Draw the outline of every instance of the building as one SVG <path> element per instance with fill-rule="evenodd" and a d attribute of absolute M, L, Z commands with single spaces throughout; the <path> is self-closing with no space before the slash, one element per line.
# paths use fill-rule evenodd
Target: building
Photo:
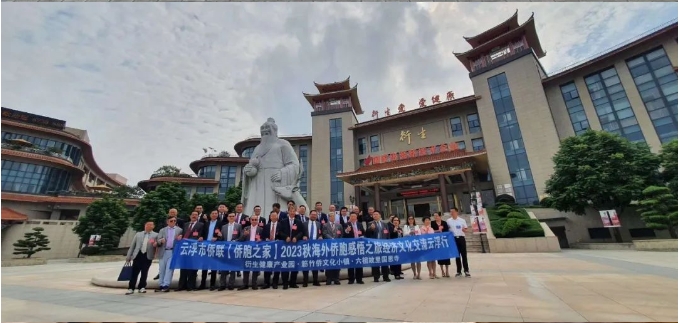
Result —
<path fill-rule="evenodd" d="M 97 198 L 97 192 L 105 192 L 126 183 L 126 179 L 120 175 L 106 173 L 96 163 L 86 130 L 67 127 L 65 121 L 2 107 L 2 185 L 3 221 L 8 217 L 26 220 L 77 220 L 79 216 L 84 214 L 87 205 Z M 134 207 L 139 200 L 126 200 L 127 205 Z"/>
<path fill-rule="evenodd" d="M 357 115 L 363 114 L 356 84 L 352 87 L 349 79 L 331 84 L 315 84 L 318 94 L 303 94 L 311 107 L 312 136 L 288 137 L 307 169 L 301 185 L 308 204 L 358 205 L 363 210 L 372 205 L 386 214 L 423 216 L 455 206 L 469 214 L 470 192 L 481 192 L 484 204 L 493 205 L 496 197 L 505 194 L 513 196 L 521 205 L 538 205 L 544 194 L 546 181 L 553 172 L 552 156 L 558 151 L 560 141 L 589 129 L 614 132 L 632 141 L 644 141 L 657 153 L 663 142 L 677 138 L 677 21 L 668 23 L 602 54 L 548 76 L 540 62 L 546 54 L 540 43 L 533 16 L 519 24 L 518 10 L 509 19 L 475 36 L 464 38 L 472 49 L 454 55 L 467 69 L 475 93 L 457 98 L 453 92 L 432 97 L 430 102 L 422 98 L 417 109 L 408 109 L 404 104 L 380 117 L 378 111 L 372 111 L 373 120 L 358 122 Z M 219 193 L 222 197 L 227 188 L 240 182 L 241 170 L 259 139 L 249 138 L 234 145 L 239 157 L 221 157 L 207 156 L 190 164 L 199 177 L 184 180 L 192 193 Z M 605 241 L 611 237 L 597 215 L 579 216 L 548 211 L 541 213 L 536 210 L 536 215 L 550 226 L 566 246 L 569 242 Z M 638 217 L 622 214 L 623 239 L 656 235 L 652 230 L 644 229 Z M 151 186 L 153 178 L 141 184 Z"/>

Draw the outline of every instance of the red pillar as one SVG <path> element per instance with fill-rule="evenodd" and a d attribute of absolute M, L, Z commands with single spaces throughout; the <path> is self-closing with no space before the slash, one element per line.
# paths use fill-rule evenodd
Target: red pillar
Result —
<path fill-rule="evenodd" d="M 439 177 L 440 190 L 440 194 L 442 199 L 442 208 L 441 212 L 449 212 L 450 208 L 448 202 L 448 196 L 446 188 L 446 183 L 447 185 L 445 178 L 446 175 L 441 174 L 437 177 Z"/>
<path fill-rule="evenodd" d="M 379 210 L 380 212 L 384 212 L 384 210 L 381 210 L 380 191 L 380 189 L 379 184 L 375 184 L 374 187 L 374 196 L 375 210 Z"/>

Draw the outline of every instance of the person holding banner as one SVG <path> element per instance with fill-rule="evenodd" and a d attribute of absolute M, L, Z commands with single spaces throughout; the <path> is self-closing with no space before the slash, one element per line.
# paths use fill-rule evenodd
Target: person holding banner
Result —
<path fill-rule="evenodd" d="M 332 212 L 328 214 L 329 222 L 324 224 L 322 229 L 322 233 L 323 239 L 329 239 L 327 240 L 337 239 L 342 237 L 342 226 L 336 222 L 336 212 Z M 330 270 L 326 270 L 326 285 L 330 285 L 334 283 L 336 285 L 340 285 L 339 275 L 340 271 L 339 269 L 334 269 Z M 346 206 L 341 209 L 346 213 Z"/>
<path fill-rule="evenodd" d="M 413 236 L 421 234 L 420 229 L 418 225 L 416 225 L 416 221 L 414 216 L 407 216 L 407 222 L 403 229 L 403 236 Z M 411 263 L 411 268 L 413 272 L 413 279 L 421 280 L 420 276 L 421 270 L 421 263 Z"/>
<path fill-rule="evenodd" d="M 285 238 L 286 243 L 296 243 L 304 238 L 305 234 L 303 225 L 300 219 L 295 216 L 295 207 L 294 202 L 292 204 L 288 203 L 288 217 L 283 221 L 281 221 L 281 228 L 282 234 Z M 283 289 L 286 290 L 289 288 L 299 288 L 297 284 L 297 279 L 298 271 L 286 272 L 288 271 L 282 273 L 283 285 Z"/>
<path fill-rule="evenodd" d="M 382 221 L 382 217 L 379 211 L 373 211 L 373 221 L 369 223 L 366 234 L 366 237 L 376 239 L 389 239 L 390 237 L 388 225 Z M 380 267 L 372 267 L 372 275 L 375 282 L 379 282 L 380 271 L 384 282 L 390 282 L 389 273 L 389 266 L 382 266 Z"/>
<path fill-rule="evenodd" d="M 440 212 L 434 212 L 434 220 L 430 226 L 438 233 L 448 232 L 449 228 L 446 222 L 442 220 Z M 449 277 L 449 266 L 451 265 L 451 261 L 448 257 L 448 259 L 444 259 L 436 260 L 441 269 L 442 277 Z"/>
<path fill-rule="evenodd" d="M 220 239 L 219 238 L 218 234 L 221 233 L 221 224 L 218 219 L 219 213 L 216 209 L 210 212 L 209 221 L 203 226 L 203 230 L 201 236 L 205 241 L 214 242 Z M 209 288 L 211 292 L 217 289 L 216 284 L 217 270 L 211 270 L 209 274 L 210 274 L 210 284 Z M 206 283 L 208 274 L 208 270 L 202 270 L 201 275 L 201 283 L 198 289 L 201 290 L 206 289 Z"/>
<path fill-rule="evenodd" d="M 428 216 L 423 219 L 423 224 L 420 228 L 421 234 L 433 234 L 437 232 L 431 227 L 431 220 Z M 429 273 L 429 278 L 432 279 L 439 278 L 436 274 L 436 262 L 434 261 L 427 261 L 427 266 Z"/>
<path fill-rule="evenodd" d="M 250 226 L 245 227 L 240 237 L 239 237 L 238 241 L 242 242 L 246 241 L 253 242 L 261 242 L 261 237 L 263 228 L 259 226 L 259 219 L 257 215 L 253 215 L 249 217 L 250 222 Z M 237 290 L 245 290 L 249 288 L 250 282 L 250 277 L 252 273 L 252 290 L 258 290 L 257 281 L 259 275 L 259 271 L 243 271 L 243 285 Z"/>
<path fill-rule="evenodd" d="M 395 239 L 403 237 L 403 231 L 400 227 L 400 219 L 397 217 L 392 217 L 390 224 L 389 222 L 390 239 Z M 402 274 L 402 267 L 401 263 L 396 265 L 390 265 L 390 272 L 394 275 L 396 280 L 400 280 L 403 279 Z"/>
<path fill-rule="evenodd" d="M 316 240 L 322 240 L 322 224 L 318 220 L 318 212 L 315 210 L 311 210 L 309 220 L 307 223 L 303 224 L 305 229 L 306 235 L 307 236 L 302 239 L 311 241 Z M 312 270 L 312 282 L 313 286 L 320 286 L 318 278 L 318 270 Z M 302 271 L 303 279 L 303 287 L 307 287 L 309 282 L 309 270 Z"/>
<path fill-rule="evenodd" d="M 358 213 L 352 212 L 349 218 L 349 222 L 345 225 L 343 233 L 343 238 L 359 238 L 363 236 L 363 232 L 364 230 L 362 224 L 358 222 Z M 364 284 L 363 279 L 363 266 L 358 268 L 348 268 L 348 284 L 354 284 L 355 281 L 358 284 Z"/>
<path fill-rule="evenodd" d="M 152 231 L 155 225 L 153 221 L 145 222 L 144 231 L 136 233 L 128 250 L 126 259 L 127 263 L 132 262 L 132 274 L 128 286 L 127 295 L 133 294 L 136 284 L 139 293 L 146 293 L 146 289 L 148 271 L 155 256 L 155 250 L 157 246 L 156 238 L 158 234 Z M 137 285 L 137 279 L 141 273 L 141 276 Z"/>
<path fill-rule="evenodd" d="M 455 277 L 462 277 L 462 269 L 464 269 L 465 277 L 470 278 L 467 256 L 466 243 L 465 235 L 468 230 L 466 221 L 458 216 L 458 212 L 457 208 L 451 208 L 451 218 L 447 220 L 448 225 L 455 238 L 455 242 L 460 256 L 456 258 L 456 266 L 457 272 Z"/>
<path fill-rule="evenodd" d="M 278 220 L 278 212 L 274 210 L 270 212 L 269 219 L 268 223 L 264 227 L 262 239 L 265 241 L 276 241 L 285 240 L 285 236 L 281 232 L 281 226 Z M 280 272 L 278 271 L 274 272 L 270 271 L 266 271 L 264 274 L 264 285 L 261 289 L 267 289 L 271 287 L 274 289 L 278 288 L 280 277 Z M 273 275 L 273 284 L 270 280 Z"/>
<path fill-rule="evenodd" d="M 167 226 L 160 230 L 157 237 L 157 242 L 158 250 L 157 250 L 159 261 L 159 287 L 158 292 L 169 292 L 169 289 L 174 271 L 169 267 L 172 259 L 175 240 L 181 240 L 182 234 L 182 229 L 176 226 L 177 218 L 169 215 L 167 221 Z"/>
<path fill-rule="evenodd" d="M 190 222 L 185 224 L 183 231 L 183 239 L 187 239 L 203 241 L 200 235 L 204 224 L 198 221 L 198 211 L 193 211 L 190 216 Z M 179 285 L 177 291 L 181 291 L 186 290 L 191 291 L 196 290 L 197 270 L 189 269 L 180 269 Z"/>
<path fill-rule="evenodd" d="M 236 222 L 236 215 L 234 212 L 230 212 L 227 216 L 227 223 L 222 226 L 220 231 L 217 234 L 221 241 L 234 241 L 238 240 L 242 228 L 240 223 Z M 233 290 L 235 285 L 236 273 L 235 271 L 220 271 L 220 286 L 218 290 L 222 291 L 226 289 Z M 227 284 L 227 275 L 228 277 L 228 287 Z"/>

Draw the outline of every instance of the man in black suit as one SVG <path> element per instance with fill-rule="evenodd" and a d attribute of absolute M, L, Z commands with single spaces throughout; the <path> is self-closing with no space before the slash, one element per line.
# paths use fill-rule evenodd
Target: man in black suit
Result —
<path fill-rule="evenodd" d="M 340 225 L 341 224 L 343 226 L 350 221 L 349 220 L 350 215 L 347 207 L 342 207 L 340 210 L 340 215 L 338 218 L 340 219 L 336 219 L 336 223 L 338 220 Z"/>
<path fill-rule="evenodd" d="M 228 221 L 228 215 L 229 211 L 228 207 L 225 203 L 221 202 L 223 203 L 219 203 L 218 208 L 218 221 L 223 224 L 226 224 Z"/>
<path fill-rule="evenodd" d="M 303 222 L 298 218 L 293 217 L 289 217 L 280 222 L 281 226 L 281 236 L 285 238 L 286 243 L 294 244 L 303 239 L 305 235 Z M 290 272 L 282 272 L 283 285 L 283 289 L 294 288 L 298 288 L 297 279 L 298 271 L 292 271 Z M 292 206 L 289 205 L 288 215 L 294 213 L 294 203 Z"/>
<path fill-rule="evenodd" d="M 262 209 L 259 205 L 256 205 L 253 209 L 253 215 L 256 215 L 259 219 L 259 226 L 263 228 L 266 223 L 266 219 L 261 215 Z"/>
<path fill-rule="evenodd" d="M 305 235 L 304 240 L 322 240 L 322 224 L 318 220 L 318 214 L 316 210 L 312 210 L 310 213 L 310 217 L 308 222 L 304 224 Z M 315 286 L 320 286 L 318 275 L 318 270 L 312 270 L 312 284 Z M 307 287 L 309 282 L 309 271 L 304 269 L 303 273 L 303 287 Z"/>
<path fill-rule="evenodd" d="M 368 209 L 367 213 L 364 213 L 362 217 L 362 219 L 360 219 L 360 221 L 365 222 L 366 228 L 369 224 L 369 223 L 373 221 L 373 215 L 375 211 L 375 208 L 373 207 L 368 207 Z"/>
<path fill-rule="evenodd" d="M 373 221 L 369 223 L 366 232 L 366 237 L 374 239 L 389 239 L 390 237 L 389 227 L 388 224 L 383 222 L 380 212 L 374 210 L 373 215 Z M 374 282 L 379 282 L 380 271 L 384 282 L 390 282 L 389 273 L 389 266 L 378 266 L 376 267 L 372 267 L 372 275 L 374 279 Z"/>
<path fill-rule="evenodd" d="M 298 207 L 296 218 L 298 218 L 302 223 L 303 224 L 307 223 L 309 220 L 309 218 L 305 215 L 307 209 L 305 205 L 302 205 Z"/>
<path fill-rule="evenodd" d="M 281 211 L 279 214 L 279 221 L 283 222 L 283 221 L 287 219 L 289 214 L 296 214 L 296 206 L 294 201 L 290 200 L 287 203 L 287 211 Z"/>
<path fill-rule="evenodd" d="M 323 208 L 323 204 L 320 201 L 315 203 L 315 209 L 318 215 L 318 221 L 323 225 L 329 221 L 328 218 L 328 214 L 322 212 Z M 334 205 L 330 205 L 329 209 L 330 207 L 331 212 L 334 212 Z"/>
<path fill-rule="evenodd" d="M 205 223 L 209 221 L 209 217 L 208 214 L 205 214 L 202 205 L 196 205 L 194 209 L 194 211 L 198 212 L 198 218 L 200 222 Z"/>
<path fill-rule="evenodd" d="M 344 227 L 343 234 L 343 238 L 358 238 L 362 237 L 364 232 L 362 224 L 358 220 L 358 213 L 352 212 L 349 217 L 349 221 Z M 348 272 L 349 280 L 348 284 L 354 284 L 355 281 L 358 284 L 364 284 L 363 279 L 363 266 L 358 268 L 348 268 Z"/>
<path fill-rule="evenodd" d="M 244 228 L 249 225 L 250 221 L 249 220 L 249 216 L 243 213 L 243 209 L 244 207 L 242 203 L 238 203 L 235 208 L 236 218 L 236 223 L 240 224 L 242 228 Z M 239 270 L 237 273 L 237 277 L 241 277 L 241 273 Z"/>
<path fill-rule="evenodd" d="M 204 225 L 198 219 L 198 211 L 192 211 L 190 218 L 190 222 L 185 224 L 183 232 L 183 239 L 188 239 L 202 241 L 203 239 L 201 235 Z M 190 291 L 196 290 L 197 270 L 189 269 L 180 269 L 179 287 L 178 287 L 177 291 L 187 290 Z"/>
<path fill-rule="evenodd" d="M 278 220 L 278 214 L 275 210 L 270 212 L 269 219 L 268 223 L 264 227 L 262 235 L 264 241 L 277 241 L 281 240 L 283 241 L 287 238 L 282 232 L 280 223 Z M 280 272 L 274 272 L 268 271 L 264 273 L 264 285 L 261 289 L 267 289 L 272 286 L 274 290 L 278 288 L 280 276 Z M 273 282 L 271 282 L 271 277 L 273 274 Z"/>
<path fill-rule="evenodd" d="M 202 231 L 201 236 L 205 241 L 216 242 L 219 238 L 219 234 L 223 225 L 223 223 L 218 220 L 218 210 L 213 210 L 210 214 L 210 221 L 204 224 Z M 211 270 L 210 273 L 210 290 L 213 291 L 217 289 L 216 282 L 217 275 L 217 270 Z M 208 270 L 201 270 L 201 283 L 198 289 L 202 290 L 206 288 L 206 282 L 208 274 Z"/>

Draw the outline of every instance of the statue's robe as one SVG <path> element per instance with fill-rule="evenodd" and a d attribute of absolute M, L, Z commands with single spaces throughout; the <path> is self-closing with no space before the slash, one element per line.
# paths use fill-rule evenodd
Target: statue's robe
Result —
<path fill-rule="evenodd" d="M 282 139 L 278 139 L 270 144 L 260 143 L 254 150 L 251 156 L 250 165 L 255 159 L 259 159 L 259 165 L 255 176 L 249 177 L 243 173 L 244 178 L 243 183 L 243 201 L 245 210 L 250 211 L 258 204 L 263 210 L 262 215 L 267 219 L 273 203 L 278 203 L 281 205 L 286 205 L 287 201 L 274 192 L 273 187 L 278 186 L 283 186 L 296 185 L 299 174 L 299 161 L 293 148 L 287 140 Z M 271 177 L 279 171 L 281 175 L 280 182 L 272 182 Z"/>

